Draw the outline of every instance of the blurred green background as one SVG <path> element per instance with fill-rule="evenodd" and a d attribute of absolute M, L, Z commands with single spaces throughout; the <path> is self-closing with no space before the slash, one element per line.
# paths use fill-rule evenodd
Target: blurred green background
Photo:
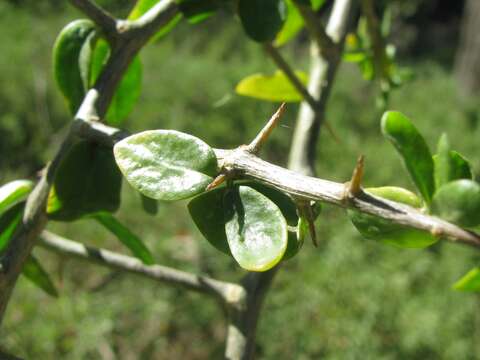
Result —
<path fill-rule="evenodd" d="M 317 249 L 307 242 L 298 256 L 283 265 L 267 298 L 258 329 L 259 359 L 480 359 L 480 298 L 474 294 L 453 292 L 450 285 L 479 261 L 479 255 L 468 248 L 442 243 L 425 250 L 398 249 L 362 239 L 339 208 L 326 207 L 317 224 L 321 246 Z M 130 275 L 126 275 L 35 249 L 62 293 L 58 299 L 51 299 L 23 278 L 18 282 L 0 333 L 0 347 L 27 359 L 222 359 L 226 324 L 223 311 L 210 299 Z M 160 128 L 175 129 L 196 135 L 215 147 L 234 147 L 249 141 L 275 109 L 276 105 L 234 95 L 234 87 L 240 79 L 255 72 L 273 72 L 273 65 L 256 44 L 245 39 L 238 21 L 222 14 L 194 27 L 183 22 L 167 37 L 143 49 L 144 81 L 141 99 L 125 125 L 131 132 Z M 0 1 L 0 184 L 19 178 L 33 178 L 56 150 L 71 120 L 66 106 L 54 84 L 51 69 L 51 51 L 56 35 L 67 22 L 82 16 L 65 1 Z M 470 159 L 477 173 L 480 168 L 478 152 L 480 106 L 460 98 L 451 71 L 456 45 L 456 27 L 462 6 L 452 4 L 446 14 L 433 12 L 427 1 L 416 0 L 402 6 L 400 29 L 392 34 L 392 42 L 398 41 L 401 64 L 410 66 L 416 77 L 392 94 L 389 109 L 400 110 L 413 119 L 433 150 L 442 131 L 448 133 L 453 147 Z M 318 146 L 318 176 L 342 182 L 348 180 L 358 154 L 366 155 L 366 186 L 396 185 L 413 188 L 393 148 L 381 137 L 379 126 L 380 114 L 375 107 L 376 87 L 364 81 L 355 65 L 341 65 L 328 108 L 327 118 L 341 140 L 340 145 L 325 131 Z M 193 226 L 184 203 L 161 203 L 156 217 L 144 214 L 138 195 L 124 183 L 123 204 L 117 216 L 147 243 L 159 263 L 236 282 L 245 274 L 232 260 L 214 250 Z M 112 236 L 90 219 L 67 223 L 50 223 L 47 228 L 76 241 L 128 253 Z M 292 104 L 261 157 L 285 166 L 298 106 Z M 284 50 L 296 68 L 308 70 L 308 47 L 303 36 Z M 100 1 L 117 14 L 124 14 L 133 1 Z"/>

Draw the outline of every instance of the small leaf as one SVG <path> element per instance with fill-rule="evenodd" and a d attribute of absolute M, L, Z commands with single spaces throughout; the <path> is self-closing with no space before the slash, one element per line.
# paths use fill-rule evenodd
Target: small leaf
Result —
<path fill-rule="evenodd" d="M 22 274 L 28 279 L 35 285 L 45 291 L 49 295 L 53 297 L 58 297 L 58 292 L 49 275 L 41 265 L 39 261 L 31 254 L 27 259 L 22 269 Z"/>
<path fill-rule="evenodd" d="M 115 163 L 111 149 L 85 141 L 82 141 L 74 145 L 62 161 L 57 172 L 49 197 L 47 207 L 47 213 L 52 220 L 69 221 L 75 220 L 85 215 L 102 211 L 113 212 L 117 210 L 120 204 L 120 196 L 122 176 Z"/>
<path fill-rule="evenodd" d="M 282 28 L 275 38 L 274 45 L 279 47 L 284 45 L 292 39 L 302 30 L 304 26 L 304 22 L 303 18 L 297 8 L 293 3 L 292 0 L 287 0 L 285 1 L 287 8 L 287 16 Z"/>
<path fill-rule="evenodd" d="M 405 248 L 424 248 L 434 243 L 439 240 L 428 232 L 415 229 L 393 223 L 388 220 L 354 210 L 348 210 L 348 214 L 352 222 L 356 228 L 365 238 L 383 242 L 390 245 Z M 365 191 L 374 195 L 414 207 L 418 207 L 423 204 L 416 195 L 403 188 L 390 187 L 375 188 L 365 189 Z"/>
<path fill-rule="evenodd" d="M 284 255 L 282 261 L 288 260 L 292 258 L 299 252 L 303 245 L 306 237 L 309 232 L 309 228 L 308 221 L 303 217 L 299 217 L 297 225 L 294 232 L 289 229 L 288 234 L 288 241 L 286 250 Z"/>
<path fill-rule="evenodd" d="M 480 185 L 472 180 L 461 179 L 446 184 L 439 188 L 435 194 L 432 204 L 432 212 L 437 215 L 446 220 L 466 227 L 472 227 L 480 224 Z"/>
<path fill-rule="evenodd" d="M 24 200 L 31 191 L 34 185 L 32 181 L 28 180 L 15 180 L 4 185 L 0 187 L 0 215 L 9 208 L 19 202 Z"/>
<path fill-rule="evenodd" d="M 437 150 L 438 154 L 433 156 L 435 171 L 435 177 L 436 189 L 438 189 L 442 186 L 452 181 L 462 179 L 471 179 L 473 178 L 470 164 L 462 155 L 457 152 L 450 150 L 447 135 L 443 134 L 440 139 Z"/>
<path fill-rule="evenodd" d="M 453 286 L 454 289 L 460 291 L 474 291 L 472 292 L 480 291 L 480 268 L 477 267 L 472 269 L 469 272 L 456 282 Z"/>
<path fill-rule="evenodd" d="M 389 111 L 382 116 L 382 131 L 384 135 L 394 146 L 401 156 L 408 171 L 412 179 L 426 203 L 430 204 L 435 188 L 433 174 L 434 167 L 431 153 L 424 139 L 409 119 L 399 112 Z"/>
<path fill-rule="evenodd" d="M 228 190 L 224 198 L 225 220 L 225 231 L 231 253 L 242 268 L 251 271 L 266 271 L 275 266 L 282 258 L 286 250 L 288 239 L 287 224 L 279 208 L 265 196 L 247 186 L 241 186 Z"/>
<path fill-rule="evenodd" d="M 133 109 L 141 93 L 142 81 L 142 66 L 138 55 L 132 61 L 123 76 L 116 89 L 106 115 L 106 123 L 112 125 L 117 126 L 122 123 L 124 119 L 128 116 Z M 108 43 L 104 39 L 99 39 L 93 51 L 91 63 L 91 86 L 93 86 L 107 61 L 110 55 L 110 51 Z"/>
<path fill-rule="evenodd" d="M 191 197 L 203 191 L 212 180 L 217 171 L 217 161 L 213 149 L 199 139 L 190 135 L 172 130 L 147 131 L 128 137 L 115 145 L 114 150 L 116 160 L 122 172 L 132 186 L 140 192 L 149 197 L 160 200 L 178 200 Z"/>
<path fill-rule="evenodd" d="M 276 71 L 274 75 L 254 74 L 245 78 L 239 82 L 235 89 L 238 94 L 264 100 L 277 102 L 281 101 L 286 102 L 299 102 L 303 100 L 302 96 L 291 83 L 285 75 L 280 71 Z M 297 70 L 295 73 L 302 83 L 306 85 L 308 81 L 307 75 L 303 72 Z"/>
<path fill-rule="evenodd" d="M 142 206 L 145 212 L 151 215 L 156 215 L 158 211 L 158 205 L 157 200 L 148 197 L 140 193 L 141 203 L 142 201 Z"/>
<path fill-rule="evenodd" d="M 18 203 L 3 213 L 0 217 L 0 254 L 4 251 L 12 237 L 19 224 L 21 223 L 24 209 L 26 203 Z"/>
<path fill-rule="evenodd" d="M 255 41 L 262 42 L 273 41 L 283 25 L 285 19 L 286 11 L 284 2 L 280 0 L 264 0 L 260 1 L 256 0 L 238 0 L 238 14 L 246 34 Z"/>
<path fill-rule="evenodd" d="M 149 250 L 144 244 L 140 238 L 134 234 L 127 228 L 118 221 L 114 216 L 109 213 L 102 212 L 94 215 L 93 214 L 93 218 L 116 236 L 120 242 L 124 244 L 132 253 L 136 257 L 141 260 L 145 264 L 150 265 L 155 263 L 153 256 Z"/>
<path fill-rule="evenodd" d="M 72 22 L 62 29 L 56 40 L 53 51 L 53 67 L 54 75 L 57 85 L 69 104 L 69 108 L 72 114 L 75 114 L 85 95 L 88 85 L 84 81 L 84 75 L 85 63 L 90 60 L 81 55 L 83 47 L 91 41 L 91 34 L 95 32 L 95 27 L 92 21 L 81 19 Z"/>

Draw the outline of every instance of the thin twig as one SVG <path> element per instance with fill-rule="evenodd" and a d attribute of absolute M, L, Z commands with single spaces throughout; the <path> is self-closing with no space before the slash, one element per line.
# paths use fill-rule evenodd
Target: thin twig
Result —
<path fill-rule="evenodd" d="M 70 240 L 47 231 L 43 231 L 40 237 L 41 240 L 40 245 L 48 249 L 56 252 L 62 255 L 73 257 L 104 266 L 109 268 L 132 273 L 139 275 L 170 285 L 176 286 L 195 291 L 212 295 L 222 301 L 222 303 L 229 303 L 244 289 L 239 285 L 221 281 L 205 276 L 193 274 L 168 267 L 160 265 L 153 265 L 149 266 L 145 265 L 138 259 L 103 249 L 90 247 Z"/>
<path fill-rule="evenodd" d="M 106 11 L 95 3 L 89 0 L 69 0 L 72 4 L 90 18 L 105 34 L 111 43 L 114 42 L 117 36 L 116 25 L 116 19 Z"/>

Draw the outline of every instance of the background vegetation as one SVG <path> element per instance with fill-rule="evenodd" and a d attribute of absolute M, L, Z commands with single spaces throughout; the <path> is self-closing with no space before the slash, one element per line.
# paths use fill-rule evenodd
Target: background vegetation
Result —
<path fill-rule="evenodd" d="M 477 295 L 453 292 L 449 286 L 479 260 L 479 256 L 467 248 L 440 243 L 426 250 L 396 249 L 362 239 L 340 209 L 326 208 L 317 223 L 321 247 L 315 250 L 308 242 L 298 257 L 285 263 L 267 299 L 258 332 L 260 358 L 271 359 L 406 359 L 472 359 L 480 357 L 480 303 Z M 58 299 L 51 299 L 22 278 L 16 288 L 0 336 L 0 346 L 26 359 L 213 359 L 223 356 L 224 316 L 214 304 L 197 295 L 115 273 L 74 260 L 62 259 L 37 248 L 35 252 L 49 269 L 62 292 Z M 237 22 L 219 16 L 192 31 L 187 23 L 180 26 L 172 34 L 142 51 L 145 78 L 141 99 L 126 124 L 131 132 L 165 127 L 188 132 L 216 147 L 232 147 L 250 140 L 276 106 L 235 95 L 235 83 L 250 73 L 275 69 L 256 44 L 246 41 Z M 34 178 L 54 150 L 70 119 L 66 105 L 53 84 L 51 69 L 51 50 L 56 34 L 69 21 L 81 16 L 71 8 L 54 2 L 18 1 L 0 2 L 0 41 L 3 50 L 0 59 L 0 184 L 19 177 Z M 388 108 L 402 111 L 413 119 L 433 149 L 440 134 L 447 131 L 453 146 L 470 159 L 477 173 L 480 169 L 478 106 L 459 98 L 451 73 L 456 35 L 454 30 L 462 8 L 454 5 L 444 14 L 422 0 L 400 8 L 392 41 L 400 44 L 400 63 L 410 66 L 416 77 L 393 94 Z M 379 134 L 380 115 L 374 104 L 376 88 L 363 80 L 356 66 L 342 64 L 326 115 L 340 139 L 340 145 L 326 132 L 321 135 L 318 176 L 343 182 L 348 179 L 358 154 L 366 155 L 366 187 L 392 184 L 412 188 L 397 156 Z M 124 183 L 124 201 L 118 217 L 144 239 L 160 263 L 214 275 L 224 279 L 238 280 L 244 272 L 230 260 L 213 249 L 201 236 L 189 218 L 185 204 L 160 204 L 159 213 L 152 217 L 143 213 L 138 195 Z M 80 221 L 68 224 L 52 223 L 48 227 L 65 236 L 89 244 L 124 251 L 108 233 L 92 222 Z M 284 166 L 298 106 L 290 104 L 286 116 L 261 156 Z M 301 39 L 288 48 L 289 59 L 299 68 L 307 68 L 308 51 Z M 130 1 L 102 1 L 119 14 Z"/>

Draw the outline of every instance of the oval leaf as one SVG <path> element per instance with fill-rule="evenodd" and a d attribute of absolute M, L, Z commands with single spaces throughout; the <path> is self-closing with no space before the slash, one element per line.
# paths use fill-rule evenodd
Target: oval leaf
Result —
<path fill-rule="evenodd" d="M 52 220 L 69 221 L 75 220 L 85 215 L 102 211 L 113 212 L 117 210 L 120 204 L 120 196 L 122 176 L 114 161 L 112 149 L 84 141 L 75 144 L 62 161 L 56 174 L 53 186 L 48 198 L 47 213 Z"/>
<path fill-rule="evenodd" d="M 217 161 L 213 149 L 199 139 L 190 135 L 172 130 L 155 130 L 153 131 L 146 131 L 126 138 L 115 145 L 114 150 L 116 160 L 121 170 L 131 185 L 140 192 L 149 197 L 160 200 L 178 200 L 191 197 L 203 191 L 212 180 L 217 170 Z"/>
<path fill-rule="evenodd" d="M 278 33 L 282 28 L 286 13 L 285 5 L 283 0 L 239 0 L 238 5 L 238 12 L 243 28 L 248 36 L 255 41 L 262 42 L 273 41 Z"/>
<path fill-rule="evenodd" d="M 435 188 L 433 174 L 434 167 L 431 153 L 424 139 L 409 119 L 399 112 L 389 111 L 383 115 L 381 122 L 382 131 L 385 137 L 390 140 L 401 156 L 408 171 L 415 184 L 426 203 L 430 204 Z"/>
<path fill-rule="evenodd" d="M 22 269 L 22 274 L 28 279 L 35 285 L 46 292 L 49 295 L 53 297 L 58 297 L 58 292 L 50 277 L 37 259 L 31 254 L 27 259 Z"/>
<path fill-rule="evenodd" d="M 233 256 L 242 268 L 251 271 L 265 271 L 270 269 L 282 259 L 287 246 L 288 238 L 286 221 L 278 207 L 265 196 L 247 186 L 240 186 L 227 191 L 224 198 L 225 220 L 225 231 L 230 250 Z"/>
<path fill-rule="evenodd" d="M 359 232 L 366 238 L 383 242 L 387 244 L 405 248 L 424 248 L 434 243 L 439 240 L 428 232 L 419 230 L 396 224 L 381 218 L 354 210 L 349 210 L 348 213 L 350 219 Z M 405 189 L 394 187 L 383 187 L 377 188 L 365 189 L 368 193 L 401 203 L 414 207 L 419 207 L 422 203 L 416 195 Z"/>
<path fill-rule="evenodd" d="M 72 114 L 75 114 L 85 95 L 88 85 L 85 81 L 85 62 L 89 62 L 89 57 L 81 56 L 84 46 L 89 46 L 91 40 L 91 36 L 95 31 L 95 26 L 92 21 L 84 19 L 76 20 L 70 23 L 61 31 L 56 40 L 53 51 L 53 65 L 54 75 L 57 85 L 69 104 L 69 108 Z"/>
<path fill-rule="evenodd" d="M 472 180 L 461 179 L 451 182 L 439 188 L 434 197 L 432 204 L 432 212 L 437 215 L 446 220 L 467 227 L 475 226 L 480 224 L 480 185 Z"/>
<path fill-rule="evenodd" d="M 131 251 L 133 255 L 139 259 L 145 264 L 150 265 L 155 263 L 153 256 L 149 250 L 144 244 L 140 238 L 134 234 L 127 228 L 117 220 L 114 216 L 109 213 L 101 212 L 103 213 L 97 213 L 92 217 L 96 220 L 108 230 L 117 237 L 119 241 L 123 244 Z"/>
<path fill-rule="evenodd" d="M 34 185 L 32 181 L 28 180 L 16 180 L 3 185 L 0 189 L 0 215 L 9 208 L 19 202 L 24 200 L 31 191 Z"/>
<path fill-rule="evenodd" d="M 281 71 L 276 71 L 274 75 L 254 74 L 247 77 L 240 81 L 235 90 L 240 95 L 247 96 L 263 100 L 279 102 L 279 101 L 288 102 L 299 102 L 303 99 L 301 95 Z M 308 81 L 307 75 L 304 72 L 296 71 L 297 77 L 306 85 Z"/>
<path fill-rule="evenodd" d="M 453 287 L 455 290 L 464 291 L 480 291 L 480 268 L 477 267 L 471 270 L 454 284 Z"/>
<path fill-rule="evenodd" d="M 287 0 L 285 1 L 287 8 L 287 16 L 283 26 L 279 33 L 277 35 L 274 42 L 275 46 L 283 46 L 297 35 L 299 31 L 303 29 L 304 25 L 304 20 L 296 6 L 293 4 L 292 0 Z"/>
<path fill-rule="evenodd" d="M 470 164 L 462 155 L 455 151 L 450 150 L 447 134 L 443 134 L 439 141 L 437 153 L 438 154 L 433 157 L 435 170 L 435 180 L 436 188 L 438 189 L 442 186 L 452 181 L 462 179 L 472 179 L 473 177 Z"/>

